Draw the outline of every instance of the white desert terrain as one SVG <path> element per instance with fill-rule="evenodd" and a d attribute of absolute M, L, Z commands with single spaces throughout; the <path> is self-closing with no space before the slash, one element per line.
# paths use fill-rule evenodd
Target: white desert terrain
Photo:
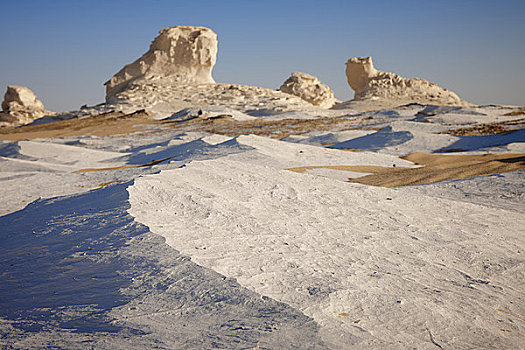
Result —
<path fill-rule="evenodd" d="M 277 90 L 215 82 L 212 75 L 217 53 L 217 35 L 207 27 L 180 26 L 163 29 L 145 54 L 106 81 L 106 102 L 76 111 L 52 113 L 25 87 L 9 86 L 0 116 L 0 337 L 1 349 L 525 349 L 525 107 L 473 104 L 431 82 L 376 70 L 370 57 L 349 58 L 345 74 L 356 98 L 343 102 L 336 100 L 331 89 L 310 73 L 293 72 Z"/>

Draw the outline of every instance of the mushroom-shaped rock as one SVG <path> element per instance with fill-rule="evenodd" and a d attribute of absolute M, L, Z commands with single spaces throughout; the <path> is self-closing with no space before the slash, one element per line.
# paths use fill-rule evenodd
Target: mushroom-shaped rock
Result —
<path fill-rule="evenodd" d="M 2 104 L 2 112 L 0 112 L 0 122 L 4 122 L 3 125 L 20 125 L 27 124 L 47 114 L 52 114 L 52 112 L 46 111 L 42 102 L 38 100 L 35 94 L 29 89 L 23 86 L 8 86 Z"/>
<path fill-rule="evenodd" d="M 177 26 L 166 28 L 161 30 L 159 35 L 154 40 L 145 54 L 134 62 L 125 66 L 106 83 L 106 100 L 124 90 L 133 82 L 145 83 L 163 79 L 174 85 L 181 84 L 199 84 L 216 83 L 212 77 L 212 70 L 216 62 L 217 49 L 218 43 L 216 34 L 210 28 L 191 26 Z"/>
<path fill-rule="evenodd" d="M 472 106 L 472 104 L 459 98 L 455 93 L 439 87 L 435 84 L 419 78 L 404 78 L 396 74 L 375 69 L 371 57 L 355 57 L 348 60 L 346 64 L 346 74 L 349 86 L 355 91 L 354 101 L 374 101 L 378 104 L 389 105 L 393 106 L 411 103 L 431 104 L 440 105 L 449 105 Z"/>
<path fill-rule="evenodd" d="M 316 77 L 306 73 L 298 72 L 294 72 L 282 85 L 279 89 L 280 91 L 297 96 L 306 101 L 316 106 L 323 108 L 329 108 L 339 101 L 335 99 L 334 94 L 331 88 L 324 84 Z"/>

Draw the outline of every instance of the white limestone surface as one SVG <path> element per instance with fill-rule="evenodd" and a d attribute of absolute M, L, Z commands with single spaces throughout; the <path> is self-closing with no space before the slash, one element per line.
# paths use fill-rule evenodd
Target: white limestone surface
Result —
<path fill-rule="evenodd" d="M 307 73 L 295 72 L 280 86 L 279 90 L 290 94 L 295 95 L 312 104 L 324 108 L 329 108 L 339 101 L 334 96 L 332 89 L 325 84 L 324 84 L 316 77 Z"/>
<path fill-rule="evenodd" d="M 42 117 L 45 115 L 51 115 L 55 113 L 46 110 L 43 104 L 29 88 L 22 86 L 9 85 L 7 88 L 2 105 L 2 110 L 0 113 L 0 126 L 16 126 L 30 123 L 34 120 Z"/>
<path fill-rule="evenodd" d="M 210 28 L 194 26 L 176 26 L 162 29 L 145 54 L 134 62 L 125 66 L 106 83 L 106 99 L 108 100 L 116 94 L 124 90 L 133 82 L 146 83 L 161 78 L 169 79 L 172 84 L 193 84 L 214 83 L 212 76 L 212 69 L 216 62 L 217 49 L 218 43 L 216 34 Z"/>
<path fill-rule="evenodd" d="M 473 105 L 459 98 L 454 92 L 441 88 L 435 84 L 419 78 L 405 78 L 393 73 L 377 70 L 374 66 L 371 57 L 355 57 L 349 59 L 346 63 L 346 74 L 347 80 L 350 86 L 355 92 L 354 101 L 365 101 L 377 103 L 388 104 L 392 107 L 412 103 L 444 105 L 470 106 Z"/>
<path fill-rule="evenodd" d="M 140 178 L 129 189 L 131 207 L 129 211 L 137 220 L 164 237 L 169 245 L 190 256 L 194 262 L 236 279 L 246 288 L 299 309 L 318 323 L 323 340 L 333 348 L 404 348 L 409 344 L 418 348 L 451 347 L 460 349 L 497 347 L 506 348 L 519 347 L 520 339 L 507 333 L 522 334 L 524 327 L 518 316 L 523 314 L 523 261 L 520 257 L 525 242 L 521 233 L 524 223 L 522 213 L 437 198 L 403 191 L 344 183 L 325 178 L 293 173 L 257 164 L 256 158 L 249 162 L 226 158 L 193 162 L 186 167 Z"/>

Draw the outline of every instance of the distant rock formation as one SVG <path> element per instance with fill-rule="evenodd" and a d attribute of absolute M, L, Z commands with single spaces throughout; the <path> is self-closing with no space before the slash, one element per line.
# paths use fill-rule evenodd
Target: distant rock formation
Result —
<path fill-rule="evenodd" d="M 348 102 L 369 102 L 386 107 L 391 107 L 405 104 L 414 103 L 440 105 L 472 106 L 472 104 L 461 99 L 454 93 L 425 80 L 417 78 L 405 78 L 393 73 L 380 71 L 374 68 L 371 57 L 355 57 L 348 60 L 346 64 L 346 74 L 349 86 L 355 91 L 354 100 Z"/>
<path fill-rule="evenodd" d="M 331 89 L 312 76 L 302 73 L 295 73 L 283 86 L 280 91 L 252 86 L 216 83 L 212 77 L 212 69 L 216 62 L 217 48 L 217 35 L 210 29 L 204 27 L 184 26 L 176 26 L 161 30 L 159 35 L 152 42 L 148 51 L 136 61 L 126 66 L 106 82 L 106 107 L 128 113 L 144 108 L 158 116 L 170 115 L 184 108 L 215 106 L 227 107 L 252 116 L 268 116 L 284 112 L 300 110 L 306 112 L 329 107 L 336 102 Z"/>
<path fill-rule="evenodd" d="M 43 103 L 37 99 L 36 95 L 31 90 L 26 87 L 20 86 L 8 86 L 2 104 L 2 112 L 0 112 L 0 123 L 4 126 L 14 126 L 27 124 L 46 115 L 53 114 L 55 113 L 45 110 Z"/>
<path fill-rule="evenodd" d="M 217 35 L 210 29 L 205 27 L 185 26 L 177 26 L 161 29 L 160 35 L 156 37 L 145 54 L 134 62 L 125 66 L 106 83 L 106 100 L 124 90 L 132 83 L 145 83 L 163 80 L 171 85 L 184 84 L 199 84 L 216 83 L 212 77 L 212 70 L 216 62 L 217 48 Z"/>
<path fill-rule="evenodd" d="M 298 72 L 294 72 L 282 85 L 279 89 L 280 91 L 297 96 L 306 101 L 316 106 L 323 108 L 329 108 L 339 101 L 335 99 L 334 94 L 331 88 L 324 84 L 316 77 L 306 73 Z"/>
<path fill-rule="evenodd" d="M 217 48 L 217 35 L 210 29 L 204 27 L 184 26 L 176 26 L 161 30 L 150 46 L 149 51 L 136 61 L 126 66 L 106 82 L 106 107 L 127 113 L 140 109 L 146 109 L 159 115 L 169 115 L 187 107 L 224 106 L 254 116 L 270 115 L 286 111 L 317 109 L 317 107 L 299 97 L 271 89 L 231 84 L 217 84 L 212 77 L 212 69 L 216 62 Z"/>
<path fill-rule="evenodd" d="M 305 112 L 320 109 L 296 96 L 272 89 L 252 86 L 229 84 L 208 84 L 168 85 L 156 83 L 151 83 L 146 85 L 136 84 L 131 84 L 129 88 L 113 97 L 106 107 L 128 113 L 141 109 L 145 109 L 163 115 L 172 114 L 184 108 L 195 106 L 203 107 L 210 106 L 223 106 L 253 116 L 268 116 L 289 111 L 301 111 Z"/>

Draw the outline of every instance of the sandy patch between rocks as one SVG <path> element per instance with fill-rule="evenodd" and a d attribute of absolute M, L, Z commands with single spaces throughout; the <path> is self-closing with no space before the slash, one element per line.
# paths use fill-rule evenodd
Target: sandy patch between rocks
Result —
<path fill-rule="evenodd" d="M 467 178 L 482 175 L 488 175 L 525 169 L 525 154 L 495 154 L 473 155 L 441 155 L 426 153 L 414 153 L 402 158 L 423 166 L 419 168 L 366 166 L 309 166 L 286 169 L 300 173 L 305 173 L 309 170 L 320 169 L 328 169 L 367 173 L 373 174 L 349 180 L 349 182 L 385 187 L 409 186 L 425 184 L 446 180 Z"/>
<path fill-rule="evenodd" d="M 378 130 L 362 125 L 362 119 L 354 116 L 328 117 L 321 117 L 313 119 L 294 119 L 272 120 L 261 118 L 255 120 L 245 121 L 235 120 L 232 116 L 227 114 L 210 118 L 205 116 L 178 120 L 156 120 L 145 112 L 138 111 L 130 114 L 119 112 L 106 113 L 96 116 L 81 119 L 75 118 L 44 124 L 5 128 L 0 129 L 0 140 L 16 141 L 25 139 L 67 137 L 72 136 L 105 136 L 132 133 L 138 131 L 145 131 L 152 128 L 162 128 L 177 129 L 183 132 L 198 131 L 224 135 L 232 137 L 245 134 L 252 134 L 274 138 L 282 138 L 293 135 L 315 131 L 366 129 Z"/>
<path fill-rule="evenodd" d="M 111 112 L 96 116 L 79 119 L 75 118 L 44 124 L 18 127 L 12 127 L 0 129 L 0 140 L 17 141 L 26 139 L 45 138 L 51 138 L 75 136 L 105 136 L 122 134 L 126 134 L 147 129 L 148 125 L 158 124 L 158 121 L 154 120 L 144 112 L 137 112 L 129 114 L 125 114 L 120 112 Z"/>

